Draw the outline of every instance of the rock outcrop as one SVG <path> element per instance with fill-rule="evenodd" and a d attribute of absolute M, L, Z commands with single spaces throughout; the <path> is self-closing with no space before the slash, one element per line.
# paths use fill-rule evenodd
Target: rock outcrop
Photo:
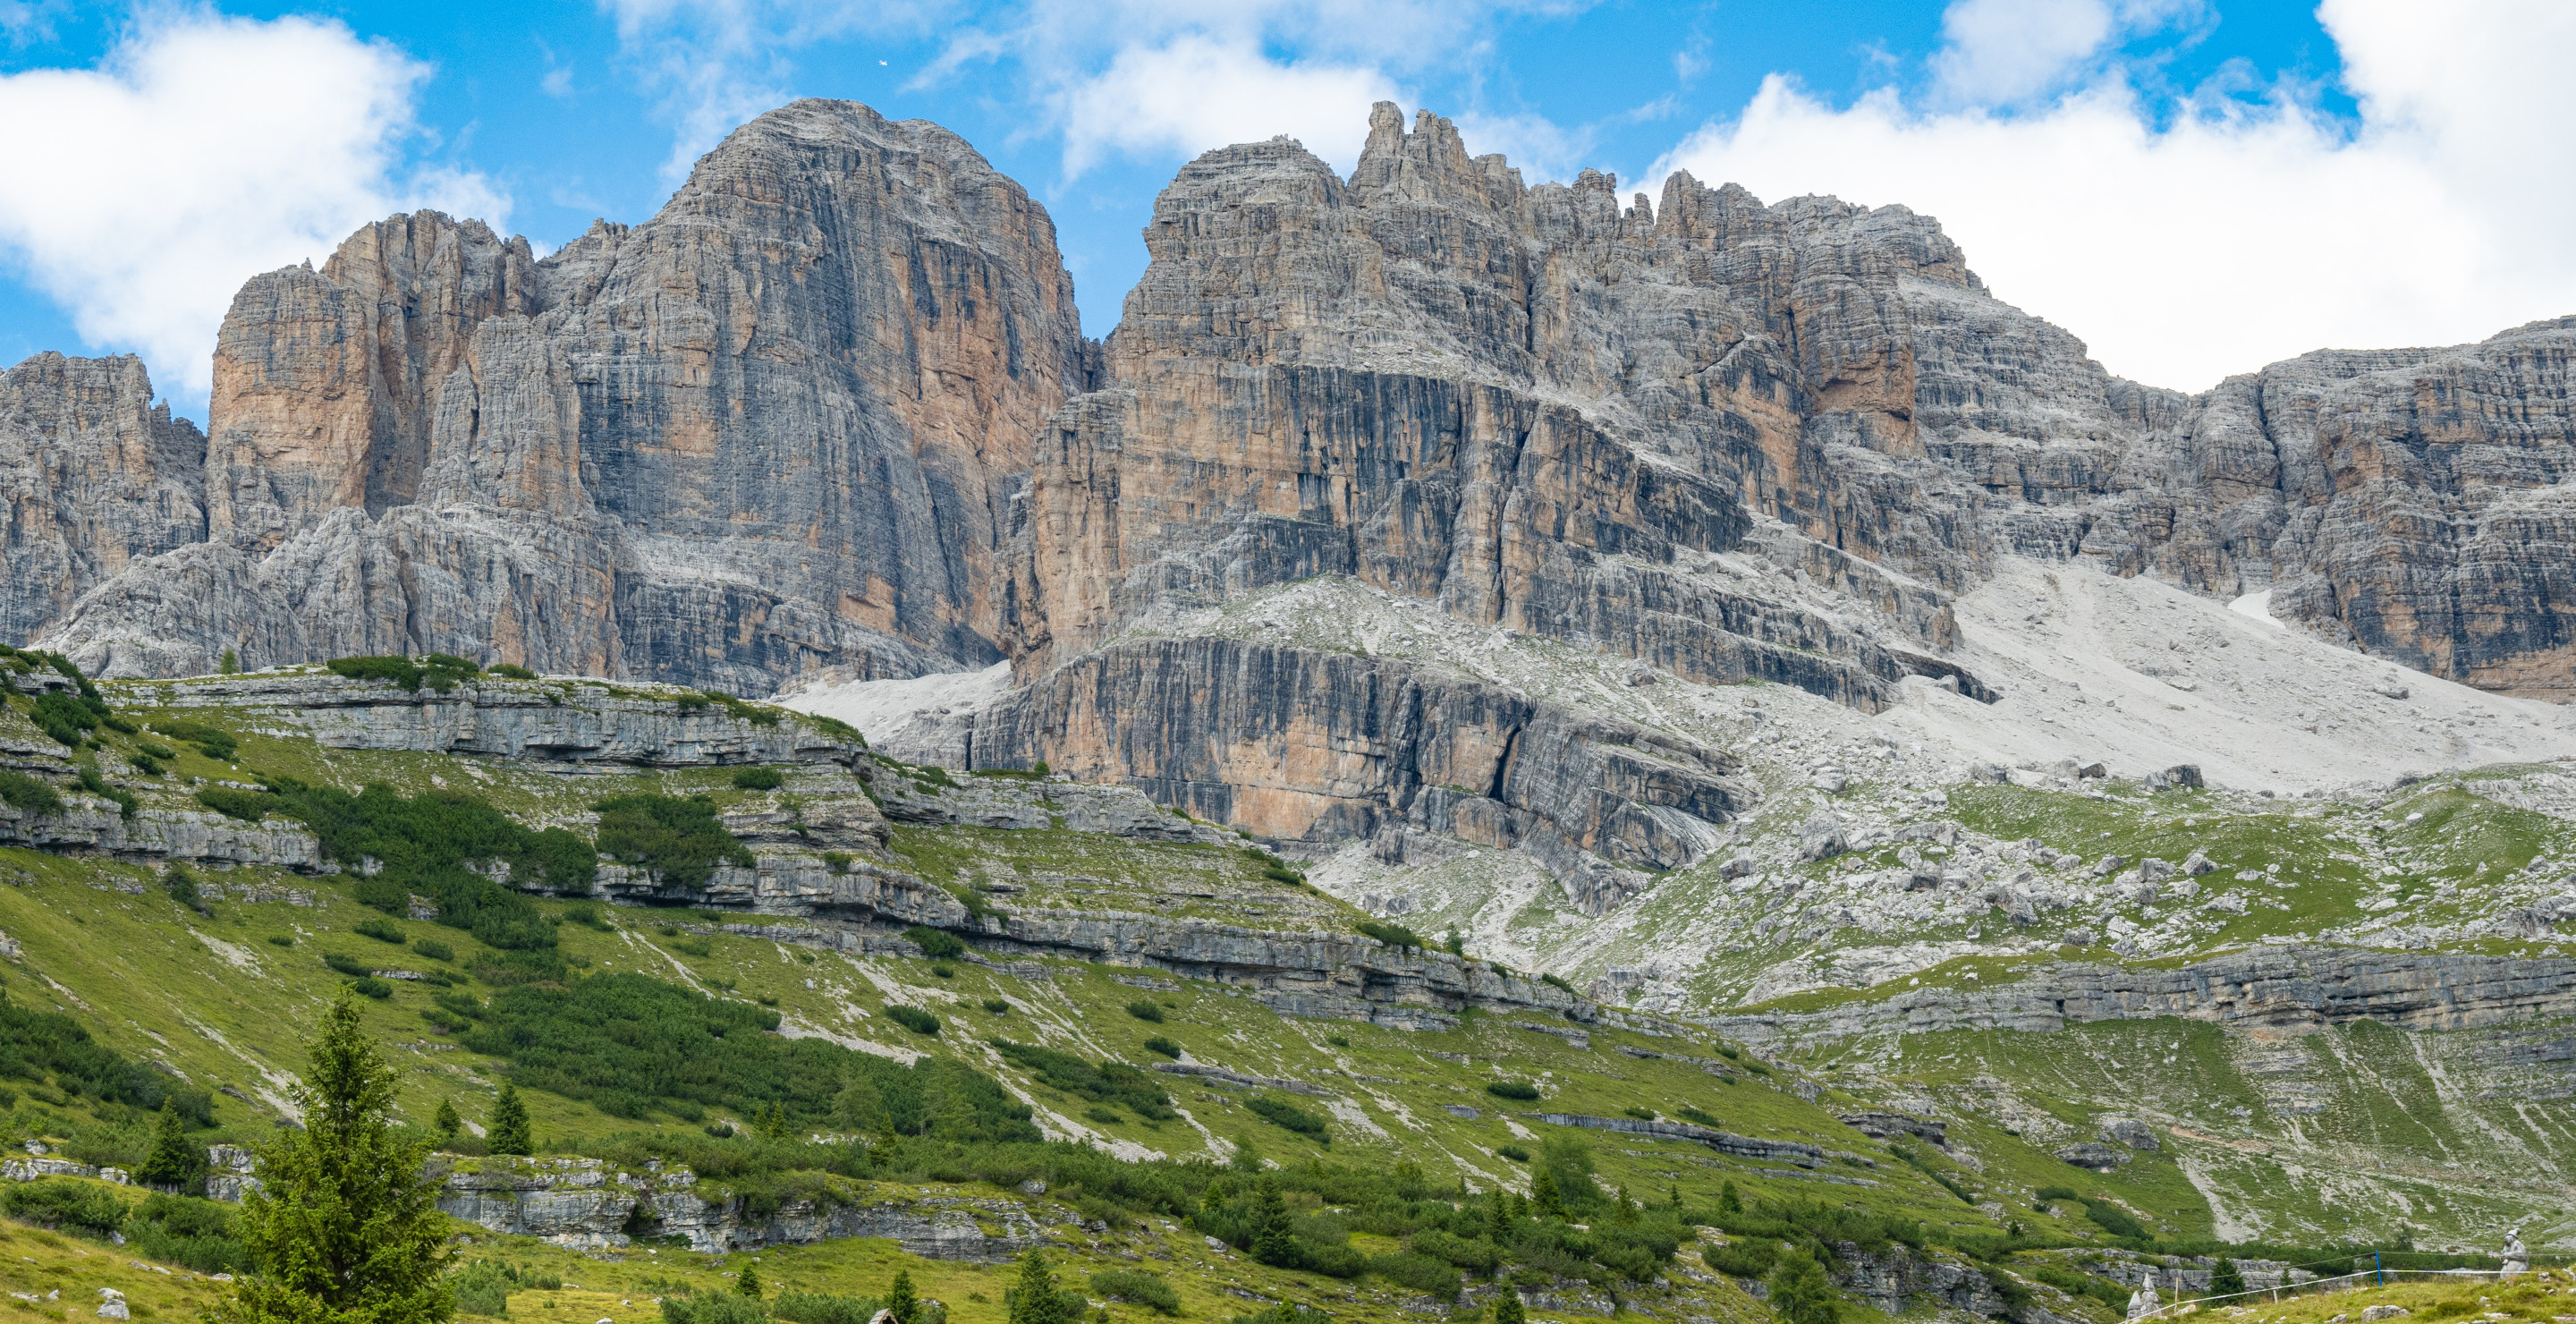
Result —
<path fill-rule="evenodd" d="M 21 643 L 68 611 L 78 597 L 132 564 L 205 539 L 204 440 L 190 421 L 173 418 L 166 404 L 156 405 L 145 366 L 133 356 L 90 360 L 45 352 L 0 373 L 0 642 Z"/>
<path fill-rule="evenodd" d="M 542 261 L 478 223 L 419 213 L 367 226 L 318 271 L 295 267 L 256 278 L 236 298 L 218 345 L 208 458 L 210 543 L 117 579 L 55 627 L 52 635 L 90 670 L 120 675 L 203 671 L 229 645 L 252 667 L 348 654 L 440 650 L 549 670 L 665 679 L 764 694 L 789 675 L 829 664 L 893 676 L 990 662 L 998 526 L 1039 424 L 1090 374 L 1071 294 L 1046 212 L 951 133 L 847 103 L 799 102 L 746 125 L 706 158 L 659 216 L 635 228 L 604 224 Z"/>
<path fill-rule="evenodd" d="M 932 1259 L 1003 1262 L 1044 1241 L 1044 1230 L 1021 1202 L 986 1197 L 921 1195 L 887 1201 L 856 1198 L 787 1201 L 764 1213 L 754 1211 L 746 1200 L 721 1189 L 706 1189 L 687 1168 L 633 1172 L 610 1169 L 595 1159 L 517 1161 L 485 1160 L 472 1170 L 449 1173 L 437 1198 L 441 1212 L 504 1234 L 538 1237 L 585 1251 L 621 1247 L 661 1237 L 679 1237 L 693 1251 L 718 1253 L 857 1237 L 890 1239 L 907 1253 Z"/>
<path fill-rule="evenodd" d="M 2576 959 L 2285 945 L 2235 951 L 2173 969 L 2066 963 L 2035 967 L 2010 984 L 1978 989 L 1924 987 L 1815 1012 L 1750 1013 L 1717 1018 L 1707 1024 L 1728 1037 L 1759 1045 L 1956 1030 L 2055 1030 L 2087 1022 L 2178 1017 L 2257 1031 L 2300 1033 L 2364 1018 L 2406 1030 L 2449 1030 L 2490 1027 L 2533 1018 L 2576 1014 Z"/>

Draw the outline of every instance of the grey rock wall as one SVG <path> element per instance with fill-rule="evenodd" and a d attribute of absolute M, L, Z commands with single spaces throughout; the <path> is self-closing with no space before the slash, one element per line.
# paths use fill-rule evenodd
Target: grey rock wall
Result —
<path fill-rule="evenodd" d="M 44 352 L 0 373 L 0 641 L 19 645 L 69 610 L 79 595 L 116 575 L 128 565 L 205 539 L 203 439 L 191 422 L 172 418 L 166 404 L 156 405 L 145 366 L 133 356 L 89 360 Z"/>

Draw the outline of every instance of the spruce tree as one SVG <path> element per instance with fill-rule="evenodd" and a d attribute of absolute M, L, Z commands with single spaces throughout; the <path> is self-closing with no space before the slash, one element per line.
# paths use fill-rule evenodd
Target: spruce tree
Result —
<path fill-rule="evenodd" d="M 1534 1178 L 1530 1200 L 1535 1214 L 1540 1217 L 1561 1217 L 1564 1213 L 1556 1180 L 1551 1172 L 1542 1169 Z"/>
<path fill-rule="evenodd" d="M 1276 1267 L 1295 1268 L 1300 1263 L 1291 1219 L 1276 1183 L 1265 1177 L 1257 1189 L 1253 1213 L 1253 1231 L 1250 1253 L 1257 1262 Z"/>
<path fill-rule="evenodd" d="M 891 1315 L 896 1324 L 922 1324 L 922 1306 L 907 1270 L 899 1269 L 887 1290 L 884 1307 Z"/>
<path fill-rule="evenodd" d="M 532 1155 L 534 1145 L 528 1113 L 513 1084 L 505 1080 L 495 1101 L 487 1127 L 487 1141 L 490 1152 L 497 1155 Z"/>
<path fill-rule="evenodd" d="M 208 1166 L 204 1148 L 191 1141 L 173 1100 L 166 1100 L 159 1113 L 153 1148 L 149 1156 L 135 1173 L 135 1180 L 147 1186 L 197 1194 Z"/>
<path fill-rule="evenodd" d="M 257 1271 L 239 1280 L 229 1301 L 208 1314 L 216 1324 L 436 1324 L 453 1316 L 454 1296 L 443 1275 L 452 1260 L 446 1217 L 436 1208 L 437 1185 L 424 1172 L 429 1150 L 426 1140 L 405 1140 L 392 1119 L 397 1074 L 380 1059 L 364 1030 L 352 992 L 338 991 L 310 1050 L 311 1066 L 292 1094 L 303 1113 L 304 1128 L 283 1130 L 258 1149 L 259 1188 L 249 1193 L 236 1217 L 237 1233 Z"/>
<path fill-rule="evenodd" d="M 1805 1248 L 1783 1253 L 1769 1280 L 1772 1308 L 1783 1324 L 1839 1324 L 1839 1304 L 1823 1268 Z"/>
<path fill-rule="evenodd" d="M 432 1128 L 442 1143 L 452 1142 L 462 1127 L 462 1119 L 452 1100 L 443 1098 L 434 1116 Z"/>
<path fill-rule="evenodd" d="M 1020 1276 L 1009 1296 L 1006 1324 L 1075 1324 L 1056 1288 L 1054 1276 L 1041 1251 L 1033 1247 L 1022 1255 Z"/>
<path fill-rule="evenodd" d="M 737 1277 L 734 1288 L 736 1294 L 747 1298 L 758 1299 L 764 1294 L 764 1286 L 758 1274 L 756 1264 L 747 1262 Z"/>
<path fill-rule="evenodd" d="M 1724 1216 L 1737 1216 L 1743 1214 L 1744 1208 L 1739 1191 L 1731 1179 L 1722 1183 L 1717 1202 L 1717 1211 Z"/>
<path fill-rule="evenodd" d="M 2246 1293 L 2248 1287 L 2240 1271 L 2231 1259 L 2223 1258 L 2218 1261 L 2212 1276 L 2209 1293 L 2214 1296 L 2225 1296 Z"/>
<path fill-rule="evenodd" d="M 1505 1282 L 1498 1293 L 1492 1308 L 1493 1324 L 1526 1324 L 1525 1312 L 1515 1287 Z"/>

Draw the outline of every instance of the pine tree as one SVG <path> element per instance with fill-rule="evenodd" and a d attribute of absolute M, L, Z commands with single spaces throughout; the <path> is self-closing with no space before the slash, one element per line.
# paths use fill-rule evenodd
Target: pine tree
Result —
<path fill-rule="evenodd" d="M 746 1298 L 757 1299 L 764 1295 L 764 1286 L 757 1271 L 756 1263 L 747 1262 L 736 1279 L 734 1289 L 736 1294 Z"/>
<path fill-rule="evenodd" d="M 1717 1209 L 1721 1216 L 1739 1216 L 1745 1211 L 1740 1194 L 1732 1180 L 1723 1181 L 1718 1198 Z"/>
<path fill-rule="evenodd" d="M 885 1308 L 891 1315 L 896 1324 L 922 1324 L 922 1307 L 907 1270 L 899 1269 L 886 1293 Z"/>
<path fill-rule="evenodd" d="M 1801 1248 L 1783 1254 L 1769 1278 L 1772 1308 L 1783 1324 L 1839 1324 L 1839 1304 L 1822 1267 L 1807 1250 Z"/>
<path fill-rule="evenodd" d="M 2244 1293 L 2249 1289 L 2240 1271 L 2231 1259 L 2221 1258 L 2212 1274 L 2210 1290 L 2212 1296 L 2225 1296 Z"/>
<path fill-rule="evenodd" d="M 166 1100 L 159 1114 L 153 1149 L 148 1157 L 135 1173 L 135 1180 L 145 1185 L 195 1194 L 203 1180 L 207 1165 L 205 1149 L 190 1140 L 174 1101 Z"/>
<path fill-rule="evenodd" d="M 1250 1252 L 1256 1261 L 1276 1267 L 1295 1268 L 1300 1263 L 1291 1219 L 1275 1182 L 1265 1177 L 1260 1183 L 1256 1194 L 1253 1215 L 1254 1228 Z"/>
<path fill-rule="evenodd" d="M 1552 1173 L 1542 1169 L 1534 1179 L 1530 1200 L 1537 1217 L 1562 1217 L 1564 1212 L 1561 1202 L 1557 1184 Z"/>
<path fill-rule="evenodd" d="M 1526 1315 L 1516 1289 L 1506 1282 L 1497 1295 L 1492 1310 L 1493 1324 L 1526 1324 Z"/>
<path fill-rule="evenodd" d="M 303 1112 L 304 1128 L 283 1130 L 258 1150 L 260 1187 L 247 1195 L 235 1222 L 256 1272 L 239 1280 L 230 1301 L 208 1314 L 218 1324 L 336 1324 L 342 1320 L 432 1324 L 452 1318 L 455 1303 L 444 1273 L 452 1261 L 446 1217 L 436 1208 L 437 1185 L 425 1173 L 428 1142 L 405 1139 L 392 1122 L 397 1074 L 380 1059 L 364 1031 L 353 993 L 344 988 L 334 998 L 311 1050 L 311 1068 L 292 1094 Z"/>
<path fill-rule="evenodd" d="M 755 1129 L 762 1137 L 770 1139 L 787 1139 L 792 1134 L 793 1128 L 782 1102 L 772 1101 L 756 1115 Z"/>
<path fill-rule="evenodd" d="M 219 664 L 219 674 L 229 675 L 238 674 L 240 670 L 237 651 L 229 647 L 222 652 Z"/>
<path fill-rule="evenodd" d="M 1009 1294 L 1006 1324 L 1075 1324 L 1056 1288 L 1054 1277 L 1042 1253 L 1034 1247 L 1023 1254 L 1017 1286 Z"/>
<path fill-rule="evenodd" d="M 534 1146 L 528 1113 L 513 1084 L 505 1081 L 494 1104 L 488 1125 L 487 1140 L 490 1152 L 497 1155 L 532 1155 Z"/>
<path fill-rule="evenodd" d="M 442 1143 L 452 1142 L 463 1126 L 462 1119 L 452 1100 L 443 1098 L 434 1116 L 432 1128 Z"/>

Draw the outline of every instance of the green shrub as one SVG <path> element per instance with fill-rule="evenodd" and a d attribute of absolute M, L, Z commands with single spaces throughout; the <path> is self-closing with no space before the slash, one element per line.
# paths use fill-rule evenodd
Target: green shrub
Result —
<path fill-rule="evenodd" d="M 738 789 L 757 791 L 777 790 L 784 782 L 784 776 L 775 767 L 757 766 L 738 769 L 731 774 L 731 784 Z"/>
<path fill-rule="evenodd" d="M 322 958 L 324 964 L 329 968 L 341 974 L 353 977 L 366 977 L 373 974 L 372 967 L 359 959 L 340 953 L 326 953 Z"/>
<path fill-rule="evenodd" d="M 42 816 L 60 816 L 64 810 L 64 804 L 59 795 L 50 784 L 16 771 L 0 770 L 0 800 L 25 813 Z"/>
<path fill-rule="evenodd" d="M 914 926 L 905 930 L 901 936 L 919 947 L 925 957 L 936 960 L 952 959 L 964 955 L 967 950 L 966 944 L 952 933 L 923 926 Z"/>
<path fill-rule="evenodd" d="M 1417 1252 L 1372 1256 L 1367 1261 L 1368 1271 L 1398 1285 L 1444 1300 L 1455 1300 L 1463 1285 L 1458 1269 L 1444 1260 Z"/>
<path fill-rule="evenodd" d="M 1282 1099 L 1267 1095 L 1257 1095 L 1245 1101 L 1245 1107 L 1267 1121 L 1295 1133 L 1306 1135 L 1321 1143 L 1329 1143 L 1327 1123 L 1323 1118 L 1304 1111 Z"/>
<path fill-rule="evenodd" d="M 701 959 L 712 957 L 713 950 L 711 942 L 703 936 L 684 936 L 670 939 L 667 944 L 672 949 L 685 955 Z"/>
<path fill-rule="evenodd" d="M 18 1220 L 102 1240 L 120 1231 L 127 1217 L 126 1207 L 105 1186 L 65 1177 L 49 1177 L 0 1188 L 0 1210 Z"/>
<path fill-rule="evenodd" d="M 597 852 L 657 874 L 664 886 L 694 890 L 704 886 L 720 864 L 752 869 L 757 864 L 749 849 L 724 829 L 711 799 L 702 795 L 683 798 L 643 792 L 611 798 L 593 806 L 600 814 Z"/>
<path fill-rule="evenodd" d="M 1495 1150 L 1498 1155 L 1509 1160 L 1525 1164 L 1530 1161 L 1530 1153 L 1518 1144 L 1504 1144 Z"/>
<path fill-rule="evenodd" d="M 393 991 L 392 985 L 386 981 L 369 976 L 353 978 L 347 982 L 349 987 L 363 996 L 378 1000 L 390 999 Z"/>
<path fill-rule="evenodd" d="M 1147 1038 L 1142 1045 L 1149 1051 L 1176 1061 L 1183 1057 L 1183 1049 L 1177 1043 L 1163 1036 L 1158 1035 Z"/>
<path fill-rule="evenodd" d="M 1006 999 L 998 997 L 989 997 L 982 999 L 981 1004 L 984 1010 L 996 1016 L 1007 1015 L 1010 1009 L 1010 1004 Z"/>
<path fill-rule="evenodd" d="M 489 674 L 513 680 L 532 681 L 539 679 L 538 673 L 522 666 L 506 663 L 497 663 L 485 669 Z"/>
<path fill-rule="evenodd" d="M 940 1022 L 936 1016 L 924 1010 L 898 1004 L 890 1004 L 885 1008 L 887 1016 L 914 1033 L 935 1036 L 940 1032 Z"/>
<path fill-rule="evenodd" d="M 231 763 L 238 753 L 238 740 L 228 732 L 206 724 L 156 716 L 149 720 L 150 729 L 173 739 L 196 745 L 207 758 L 222 762 Z"/>
<path fill-rule="evenodd" d="M 273 934 L 266 939 L 269 943 L 282 947 L 293 947 L 295 940 L 292 936 L 283 934 Z"/>
<path fill-rule="evenodd" d="M 408 691 L 418 691 L 424 670 L 407 656 L 371 656 L 333 658 L 325 664 L 331 672 L 345 678 L 360 680 L 382 680 L 391 682 Z"/>
<path fill-rule="evenodd" d="M 1092 1293 L 1104 1299 L 1115 1300 L 1149 1308 L 1164 1315 L 1180 1314 L 1180 1300 L 1173 1288 L 1158 1274 L 1146 1271 L 1119 1269 L 1109 1269 L 1092 1273 L 1089 1279 Z"/>
<path fill-rule="evenodd" d="M 151 1259 L 178 1264 L 201 1273 L 237 1273 L 249 1267 L 249 1254 L 235 1235 L 230 1207 L 217 1201 L 156 1192 L 130 1212 L 122 1229 L 132 1250 Z"/>
<path fill-rule="evenodd" d="M 1684 1105 L 1676 1110 L 1676 1115 L 1689 1122 L 1713 1129 L 1720 1125 L 1716 1117 L 1692 1105 Z"/>
<path fill-rule="evenodd" d="M 2116 1237 L 2127 1239 L 2145 1239 L 2148 1235 L 2145 1228 L 2129 1213 L 2107 1199 L 2080 1197 L 2086 1209 L 2088 1219 Z"/>
<path fill-rule="evenodd" d="M 35 698 L 30 716 L 37 726 L 58 743 L 77 748 L 106 716 L 106 705 L 57 690 L 43 693 Z"/>
<path fill-rule="evenodd" d="M 121 818 L 131 821 L 139 811 L 139 801 L 133 794 L 105 782 L 94 760 L 85 760 L 76 768 L 76 781 L 84 789 L 118 804 Z"/>
<path fill-rule="evenodd" d="M 403 945 L 406 939 L 402 930 L 387 920 L 371 918 L 360 921 L 354 927 L 354 931 L 364 936 L 395 945 Z"/>
<path fill-rule="evenodd" d="M 770 1313 L 773 1318 L 797 1324 L 867 1324 L 886 1303 L 872 1297 L 850 1297 L 786 1290 L 779 1293 L 771 1302 Z"/>
<path fill-rule="evenodd" d="M 935 961 L 930 965 L 930 970 L 934 977 L 944 980 L 953 979 L 956 973 L 955 967 L 948 963 Z"/>
<path fill-rule="evenodd" d="M 1534 1101 L 1540 1098 L 1540 1092 L 1535 1085 L 1523 1081 L 1504 1080 L 1489 1082 L 1483 1087 L 1488 1094 L 1498 1098 L 1519 1101 Z"/>
<path fill-rule="evenodd" d="M 614 931 L 615 926 L 605 915 L 599 906 L 585 903 L 567 907 L 560 916 L 564 921 L 605 933 Z"/>
<path fill-rule="evenodd" d="M 1360 921 L 1355 926 L 1358 932 L 1401 950 L 1418 951 L 1427 945 L 1421 936 L 1402 926 L 1374 921 Z"/>
<path fill-rule="evenodd" d="M 1100 1103 L 1116 1103 L 1152 1122 L 1175 1119 L 1168 1094 L 1153 1076 L 1132 1066 L 1104 1060 L 1096 1065 L 1076 1055 L 1049 1048 L 1020 1044 L 998 1037 L 988 1040 L 1009 1063 L 1026 1071 L 1040 1084 Z"/>
<path fill-rule="evenodd" d="M 1137 999 L 1128 1003 L 1125 1009 L 1130 1016 L 1143 1021 L 1159 1024 L 1164 1022 L 1166 1018 L 1163 1008 L 1149 999 Z"/>
<path fill-rule="evenodd" d="M 1625 1116 L 1635 1119 L 1645 1121 L 1657 1121 L 1657 1114 L 1654 1110 L 1638 1106 L 1632 1106 L 1623 1110 Z"/>
<path fill-rule="evenodd" d="M 834 851 L 826 851 L 821 854 L 829 872 L 838 875 L 847 874 L 855 862 L 855 856 L 848 852 Z"/>

